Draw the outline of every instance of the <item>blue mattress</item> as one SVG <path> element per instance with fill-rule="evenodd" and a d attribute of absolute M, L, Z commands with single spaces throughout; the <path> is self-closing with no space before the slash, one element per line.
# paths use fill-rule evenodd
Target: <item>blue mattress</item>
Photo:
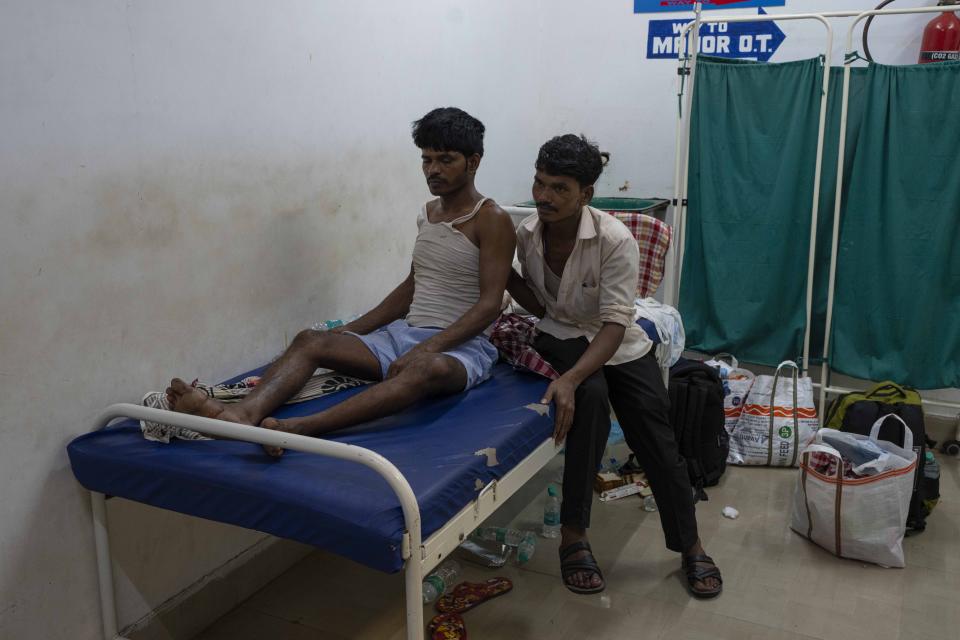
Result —
<path fill-rule="evenodd" d="M 105 429 L 80 436 L 67 446 L 75 477 L 87 489 L 183 513 L 256 530 L 323 548 L 381 571 L 396 572 L 402 568 L 401 541 L 404 523 L 399 501 L 384 480 L 363 465 L 288 450 L 279 461 L 268 457 L 259 445 L 234 441 L 178 441 L 163 445 L 143 439 L 137 422 L 127 419 Z M 375 450 L 396 465 L 408 480 L 420 505 L 424 540 L 475 498 L 479 488 L 504 475 L 552 434 L 552 419 L 525 406 L 540 400 L 548 381 L 498 364 L 490 380 L 468 392 L 422 404 L 396 415 L 333 434 L 331 439 Z M 362 390 L 352 389 L 301 404 L 285 406 L 274 415 L 281 418 L 315 413 Z M 474 453 L 490 447 L 496 448 L 497 466 L 487 466 L 487 458 Z"/>

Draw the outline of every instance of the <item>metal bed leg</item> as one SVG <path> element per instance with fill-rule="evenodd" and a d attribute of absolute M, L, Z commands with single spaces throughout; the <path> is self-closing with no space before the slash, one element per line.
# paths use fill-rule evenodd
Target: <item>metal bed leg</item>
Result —
<path fill-rule="evenodd" d="M 97 492 L 91 492 L 94 534 L 96 550 L 103 634 L 106 640 L 114 640 L 118 638 L 114 588 L 112 570 L 112 558 L 110 553 L 107 517 L 105 503 L 105 495 Z"/>
<path fill-rule="evenodd" d="M 406 640 L 424 640 L 424 630 L 422 592 L 422 563 L 419 557 L 420 551 L 419 547 L 411 550 L 411 555 L 407 558 L 404 572 L 405 576 L 406 626 Z"/>

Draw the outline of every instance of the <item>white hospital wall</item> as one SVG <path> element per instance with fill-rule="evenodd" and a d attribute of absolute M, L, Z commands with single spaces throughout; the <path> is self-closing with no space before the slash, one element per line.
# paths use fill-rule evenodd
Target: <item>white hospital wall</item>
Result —
<path fill-rule="evenodd" d="M 88 497 L 72 478 L 64 448 L 109 402 L 137 401 L 145 389 L 164 388 L 172 374 L 211 381 L 269 360 L 301 328 L 317 320 L 357 313 L 371 306 L 407 273 L 418 207 L 428 196 L 409 134 L 410 122 L 436 105 L 458 104 L 482 118 L 490 128 L 482 186 L 503 182 L 511 143 L 529 155 L 536 91 L 508 43 L 524 41 L 535 12 L 510 2 L 380 1 L 280 2 L 79 2 L 0 2 L 0 251 L 0 407 L 0 639 L 77 640 L 97 637 L 100 627 Z M 120 623 L 127 624 L 254 544 L 262 535 L 110 500 L 117 541 Z"/>
<path fill-rule="evenodd" d="M 549 135 L 584 131 L 614 155 L 598 191 L 610 195 L 660 196 L 672 192 L 676 65 L 669 61 L 644 61 L 647 16 L 634 16 L 631 0 L 536 0 L 422 0 L 398 4 L 374 1 L 91 3 L 0 0 L 0 256 L 0 407 L 0 640 L 97 638 L 99 627 L 88 501 L 69 471 L 64 448 L 111 401 L 136 401 L 145 388 L 162 388 L 171 374 L 213 380 L 267 360 L 302 326 L 319 319 L 358 313 L 379 299 L 407 268 L 416 209 L 426 196 L 408 123 L 434 105 L 458 104 L 484 119 L 489 130 L 480 187 L 505 203 L 527 199 L 536 147 Z M 120 622 L 126 625 L 255 544 L 262 535 L 111 500 L 117 544 Z M 874 48 L 883 61 L 912 62 L 923 19 L 892 32 Z M 815 27 L 782 25 L 789 38 L 774 60 L 814 54 Z M 773 12 L 871 6 L 871 2 L 792 1 Z"/>

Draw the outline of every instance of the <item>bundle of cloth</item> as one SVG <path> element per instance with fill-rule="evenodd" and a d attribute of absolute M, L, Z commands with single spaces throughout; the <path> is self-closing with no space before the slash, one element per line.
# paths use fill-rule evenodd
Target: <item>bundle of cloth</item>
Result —
<path fill-rule="evenodd" d="M 494 325 L 490 337 L 491 342 L 497 347 L 503 359 L 516 368 L 532 372 L 552 380 L 558 378 L 559 374 L 552 367 L 532 346 L 536 335 L 536 318 L 518 306 L 510 306 Z M 675 308 L 648 297 L 635 300 L 635 319 L 638 323 L 644 319 L 653 323 L 656 328 L 660 341 L 657 357 L 660 365 L 666 367 L 672 366 L 682 355 L 685 344 L 685 335 L 681 317 Z"/>

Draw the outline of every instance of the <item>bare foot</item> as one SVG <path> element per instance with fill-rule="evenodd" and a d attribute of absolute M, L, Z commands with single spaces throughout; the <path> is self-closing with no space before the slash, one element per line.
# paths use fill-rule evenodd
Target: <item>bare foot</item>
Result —
<path fill-rule="evenodd" d="M 261 428 L 295 434 L 299 433 L 299 428 L 290 421 L 280 420 L 273 418 L 267 418 L 260 423 Z M 284 453 L 284 448 L 263 445 L 265 452 L 272 457 L 279 458 Z"/>
<path fill-rule="evenodd" d="M 240 407 L 231 407 L 208 396 L 204 391 L 193 386 L 178 378 L 174 378 L 166 391 L 166 396 L 173 411 L 247 425 L 252 425 L 250 418 Z"/>

